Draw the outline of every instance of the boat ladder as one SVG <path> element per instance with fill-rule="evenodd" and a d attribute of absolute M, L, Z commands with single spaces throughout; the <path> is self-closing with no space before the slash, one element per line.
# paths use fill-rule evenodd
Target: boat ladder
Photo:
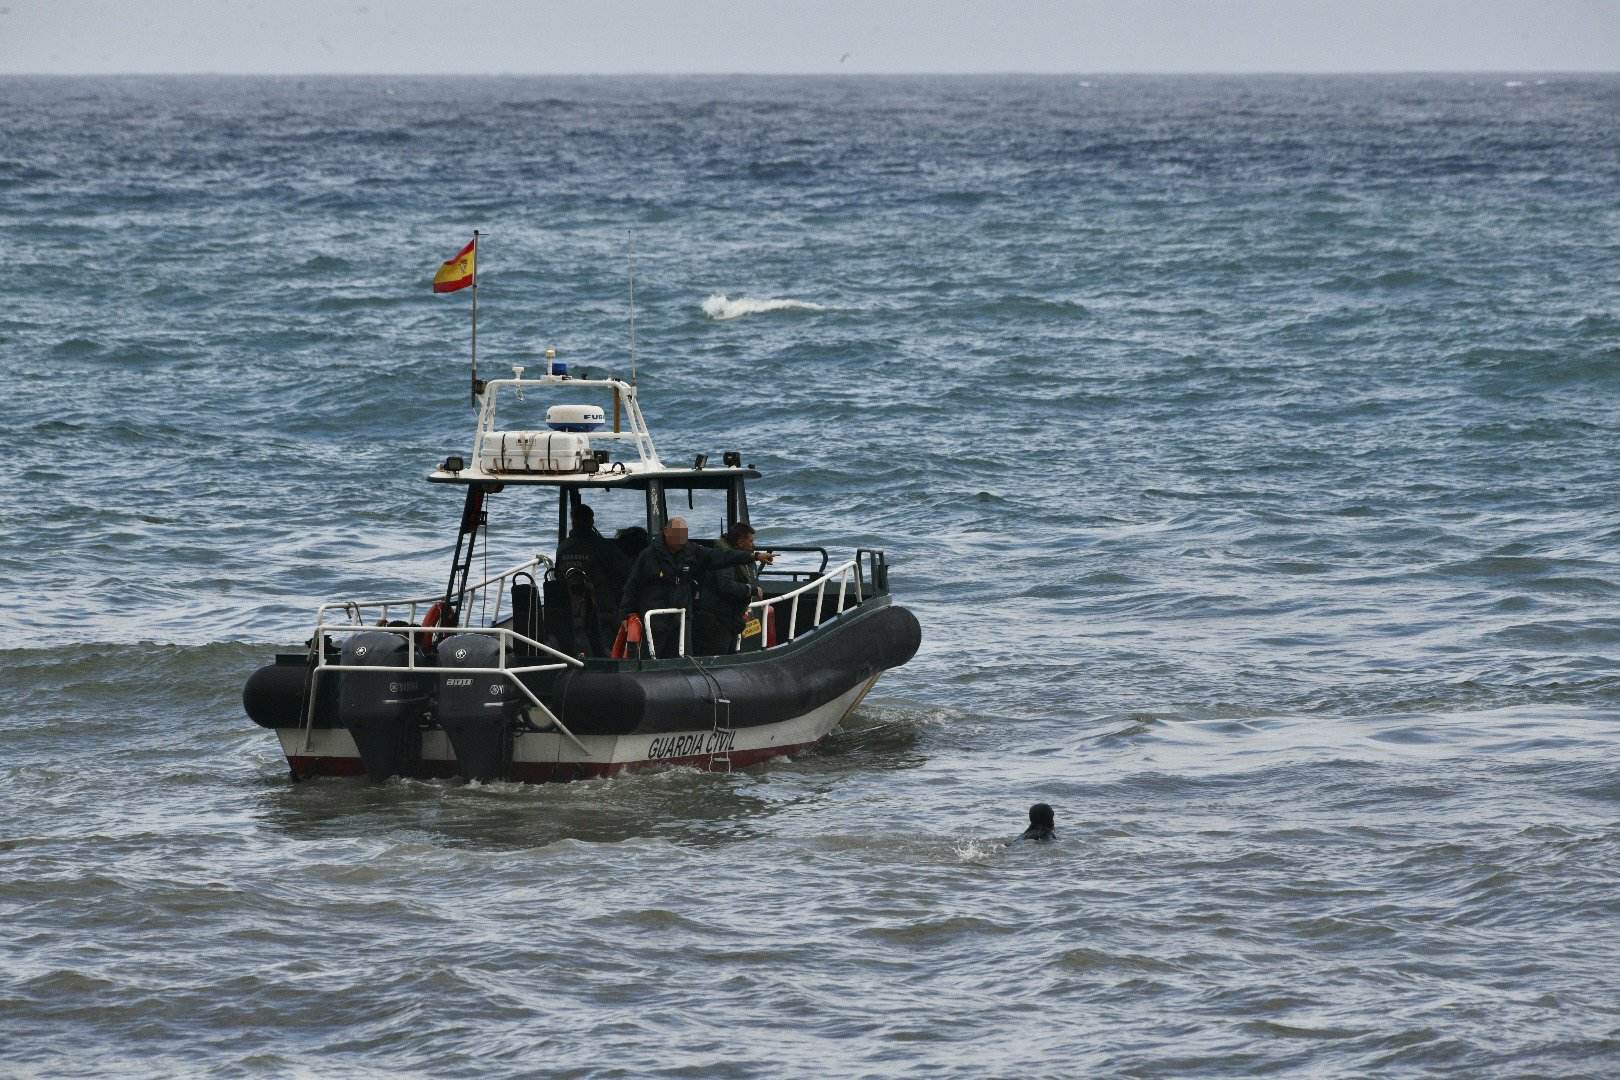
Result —
<path fill-rule="evenodd" d="M 713 698 L 714 710 L 713 742 L 721 749 L 710 754 L 710 771 L 722 771 L 729 774 L 732 770 L 730 751 L 735 739 L 735 731 L 731 724 L 731 700 L 721 696 Z"/>
<path fill-rule="evenodd" d="M 722 771 L 729 774 L 732 770 L 730 751 L 735 739 L 735 732 L 731 722 L 731 700 L 723 695 L 719 682 L 707 668 L 695 658 L 687 656 L 708 686 L 709 702 L 712 707 L 711 743 L 709 771 Z"/>

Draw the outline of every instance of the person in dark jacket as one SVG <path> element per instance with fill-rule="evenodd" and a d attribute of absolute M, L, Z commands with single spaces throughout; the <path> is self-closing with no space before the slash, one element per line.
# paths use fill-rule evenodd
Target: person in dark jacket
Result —
<path fill-rule="evenodd" d="M 702 580 L 694 616 L 694 652 L 698 655 L 722 655 L 731 653 L 742 630 L 748 605 L 763 595 L 757 585 L 757 565 L 750 563 L 742 565 L 719 567 L 709 570 Z M 744 522 L 735 522 L 716 544 L 718 550 L 753 552 L 756 529 Z"/>
<path fill-rule="evenodd" d="M 630 568 L 630 560 L 616 544 L 601 535 L 595 527 L 594 512 L 589 505 L 581 503 L 573 509 L 573 529 L 557 549 L 556 573 L 569 589 L 571 607 L 586 600 L 585 609 L 578 612 L 580 625 L 576 627 L 576 637 L 582 632 L 588 640 L 578 643 L 589 655 L 605 655 L 615 633 L 617 604 Z M 573 587 L 572 575 L 583 576 L 583 589 Z"/>
<path fill-rule="evenodd" d="M 671 519 L 662 531 L 661 542 L 650 543 L 632 564 L 620 603 L 620 618 L 662 608 L 687 609 L 689 636 L 694 583 L 711 569 L 745 565 L 757 560 L 766 564 L 775 560 L 772 554 L 710 548 L 688 543 L 687 521 L 679 517 Z M 679 656 L 678 616 L 666 615 L 657 617 L 648 629 L 660 658 Z"/>
<path fill-rule="evenodd" d="M 1029 812 L 1030 825 L 1018 839 L 1023 840 L 1045 841 L 1055 839 L 1055 819 L 1052 807 L 1044 802 L 1032 805 Z"/>

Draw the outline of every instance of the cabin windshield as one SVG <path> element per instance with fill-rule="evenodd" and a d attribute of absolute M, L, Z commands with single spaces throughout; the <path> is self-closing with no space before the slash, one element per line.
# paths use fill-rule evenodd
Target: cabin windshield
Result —
<path fill-rule="evenodd" d="M 711 478 L 690 476 L 639 485 L 613 488 L 561 486 L 558 497 L 556 542 L 559 546 L 578 524 L 580 507 L 590 507 L 588 514 L 601 536 L 617 542 L 631 558 L 674 517 L 686 519 L 690 538 L 699 543 L 713 543 L 734 521 L 747 520 L 747 502 L 741 477 L 718 475 Z"/>
<path fill-rule="evenodd" d="M 688 523 L 689 534 L 693 539 L 715 538 L 723 535 L 729 524 L 727 508 L 727 495 L 726 491 L 686 488 L 665 491 L 667 511 L 669 518 L 683 517 Z"/>

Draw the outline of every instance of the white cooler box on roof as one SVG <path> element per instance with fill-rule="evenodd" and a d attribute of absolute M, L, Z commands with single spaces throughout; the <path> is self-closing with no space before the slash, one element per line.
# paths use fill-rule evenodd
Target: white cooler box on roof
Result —
<path fill-rule="evenodd" d="M 575 473 L 596 471 L 596 460 L 587 435 L 558 431 L 491 431 L 485 436 L 478 465 L 483 472 L 498 473 Z"/>

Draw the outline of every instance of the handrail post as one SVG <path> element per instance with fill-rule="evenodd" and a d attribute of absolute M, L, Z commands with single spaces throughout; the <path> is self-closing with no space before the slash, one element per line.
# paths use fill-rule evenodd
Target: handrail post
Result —
<path fill-rule="evenodd" d="M 315 653 L 315 664 L 311 675 L 310 690 L 304 725 L 303 753 L 307 755 L 311 748 L 313 723 L 321 671 L 325 669 L 324 628 L 324 614 L 325 604 L 321 606 L 313 638 Z"/>
<path fill-rule="evenodd" d="M 655 637 L 653 630 L 653 620 L 655 616 L 679 615 L 678 628 L 677 656 L 685 656 L 686 608 L 674 608 L 648 609 L 641 614 L 651 659 L 658 659 Z"/>
<path fill-rule="evenodd" d="M 587 757 L 592 756 L 590 752 L 575 734 L 553 713 L 544 704 L 513 672 L 507 671 L 506 675 L 530 701 L 532 705 L 546 715 L 550 722 L 561 732 Z"/>

